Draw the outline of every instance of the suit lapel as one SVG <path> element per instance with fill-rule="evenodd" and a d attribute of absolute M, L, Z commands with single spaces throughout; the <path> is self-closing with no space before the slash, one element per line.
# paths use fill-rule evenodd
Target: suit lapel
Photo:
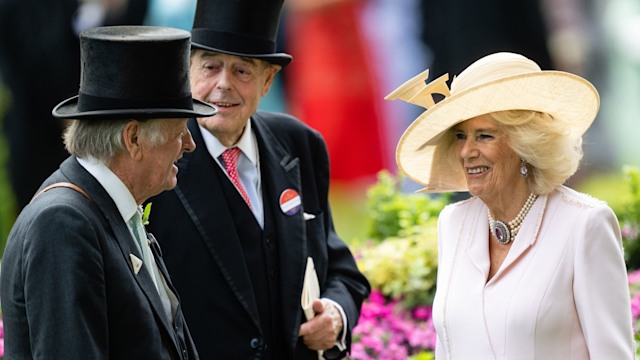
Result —
<path fill-rule="evenodd" d="M 491 280 L 492 281 L 496 280 L 502 276 L 507 271 L 536 243 L 548 197 L 547 195 L 541 195 L 536 201 L 527 214 L 520 230 L 499 270 Z"/>
<path fill-rule="evenodd" d="M 155 238 L 152 233 L 146 233 L 149 241 L 150 248 L 152 252 L 158 269 L 161 273 L 162 277 L 168 288 L 167 295 L 171 301 L 172 311 L 174 306 L 178 309 L 180 308 L 180 304 L 177 290 L 175 288 L 170 280 L 169 274 L 162 257 L 162 252 L 160 248 L 159 244 Z M 164 286 L 164 284 L 159 284 L 159 286 Z M 176 310 L 176 313 L 180 310 Z"/>
<path fill-rule="evenodd" d="M 196 226 L 201 237 L 226 280 L 234 291 L 235 296 L 249 314 L 257 328 L 260 329 L 259 317 L 251 280 L 242 255 L 243 252 L 233 224 L 231 213 L 227 207 L 222 187 L 215 175 L 215 171 L 222 171 L 207 150 L 200 130 L 195 119 L 190 119 L 188 125 L 196 144 L 196 151 L 185 154 L 179 162 L 178 183 L 175 192 Z M 211 211 L 212 206 L 219 210 Z M 189 186 L 180 186 L 187 183 Z"/>
<path fill-rule="evenodd" d="M 191 217 L 210 252 L 240 302 L 254 321 L 256 327 L 260 329 L 259 317 L 251 282 L 233 224 L 230 211 L 226 207 L 221 205 L 226 203 L 222 189 L 215 176 L 209 175 L 216 171 L 221 171 L 208 152 L 200 130 L 195 119 L 191 119 L 188 125 L 197 146 L 196 151 L 184 155 L 179 162 L 178 185 L 174 191 Z M 259 115 L 255 113 L 251 120 L 258 144 L 262 179 L 264 206 L 271 206 L 272 219 L 278 233 L 280 274 L 281 278 L 281 310 L 283 314 L 283 326 L 287 329 L 297 329 L 301 319 L 300 301 L 303 277 L 292 274 L 302 274 L 305 264 L 307 247 L 302 208 L 297 213 L 290 216 L 283 213 L 279 206 L 279 197 L 285 189 L 292 189 L 302 194 L 300 178 L 299 159 L 294 157 L 286 151 Z M 288 336 L 294 347 L 298 337 L 296 332 Z M 211 211 L 212 206 L 222 207 L 220 211 Z"/>
<path fill-rule="evenodd" d="M 303 206 L 296 214 L 286 215 L 279 206 L 280 202 L 280 196 L 286 189 L 293 189 L 302 197 L 299 159 L 293 156 L 280 145 L 280 141 L 273 134 L 259 114 L 253 114 L 252 125 L 256 135 L 260 152 L 260 163 L 263 180 L 263 196 L 265 206 L 271 206 L 271 212 L 277 233 L 278 233 L 281 294 L 281 310 L 283 314 L 283 328 L 297 330 L 301 317 L 300 301 L 303 278 L 298 274 L 303 274 L 307 255 L 307 240 L 303 216 L 304 210 Z M 294 347 L 298 337 L 298 333 L 288 334 L 288 340 Z"/>
<path fill-rule="evenodd" d="M 157 318 L 170 336 L 176 348 L 178 347 L 171 325 L 165 314 L 159 295 L 148 271 L 142 270 L 135 274 L 129 254 L 133 254 L 141 259 L 142 257 L 132 239 L 131 234 L 127 226 L 121 217 L 119 212 L 114 202 L 98 181 L 83 168 L 73 156 L 64 162 L 60 167 L 62 174 L 67 177 L 70 181 L 85 190 L 98 207 L 106 220 L 108 227 L 106 230 L 111 229 L 113 238 L 121 251 L 121 255 L 139 286 L 149 302 Z"/>

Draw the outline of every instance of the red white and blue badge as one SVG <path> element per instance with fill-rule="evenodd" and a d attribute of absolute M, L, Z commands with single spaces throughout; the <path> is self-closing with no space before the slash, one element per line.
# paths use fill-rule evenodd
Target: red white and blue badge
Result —
<path fill-rule="evenodd" d="M 301 207 L 301 199 L 299 195 L 295 190 L 291 189 L 286 189 L 281 193 L 279 201 L 280 207 L 283 213 L 290 216 L 294 215 L 298 213 Z"/>

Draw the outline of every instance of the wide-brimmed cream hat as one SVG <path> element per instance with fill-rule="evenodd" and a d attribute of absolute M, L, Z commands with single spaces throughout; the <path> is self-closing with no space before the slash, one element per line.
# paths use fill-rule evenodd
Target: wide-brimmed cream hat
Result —
<path fill-rule="evenodd" d="M 400 170 L 409 178 L 425 186 L 422 192 L 444 192 L 467 191 L 465 175 L 461 166 L 451 163 L 438 145 L 443 135 L 448 129 L 461 122 L 488 113 L 509 110 L 530 110 L 548 113 L 557 121 L 567 122 L 572 133 L 567 136 L 582 136 L 594 120 L 599 108 L 599 95 L 593 85 L 581 77 L 563 71 L 542 71 L 536 63 L 518 54 L 501 52 L 489 55 L 476 61 L 453 79 L 450 92 L 446 84 L 447 74 L 427 84 L 428 70 L 411 79 L 389 94 L 385 99 L 399 99 L 428 108 L 407 129 L 399 141 L 396 151 L 396 160 Z M 436 92 L 446 97 L 435 105 L 431 96 Z"/>

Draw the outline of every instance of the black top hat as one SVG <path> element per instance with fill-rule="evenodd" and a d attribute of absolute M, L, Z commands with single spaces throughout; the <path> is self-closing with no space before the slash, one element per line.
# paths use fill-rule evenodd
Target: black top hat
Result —
<path fill-rule="evenodd" d="M 93 119 L 108 120 L 121 119 L 180 118 L 213 115 L 218 111 L 209 105 L 192 98 L 189 77 L 189 68 L 190 34 L 186 31 L 172 28 L 141 26 L 110 26 L 90 29 L 80 33 L 81 63 L 81 76 L 79 94 L 60 103 L 51 111 L 54 117 L 64 119 Z"/>
<path fill-rule="evenodd" d="M 284 67 L 291 62 L 292 58 L 288 53 L 275 53 L 276 45 L 276 39 L 281 12 L 283 0 L 198 0 L 192 32 L 192 47 L 234 55 L 261 59 Z"/>

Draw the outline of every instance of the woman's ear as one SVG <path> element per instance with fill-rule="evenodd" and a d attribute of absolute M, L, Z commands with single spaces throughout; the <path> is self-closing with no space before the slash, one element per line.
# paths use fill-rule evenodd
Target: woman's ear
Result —
<path fill-rule="evenodd" d="M 122 133 L 123 141 L 124 146 L 127 152 L 132 159 L 139 160 L 142 156 L 142 148 L 140 132 L 140 124 L 137 120 L 132 120 L 127 122 L 124 128 Z"/>

